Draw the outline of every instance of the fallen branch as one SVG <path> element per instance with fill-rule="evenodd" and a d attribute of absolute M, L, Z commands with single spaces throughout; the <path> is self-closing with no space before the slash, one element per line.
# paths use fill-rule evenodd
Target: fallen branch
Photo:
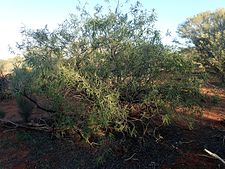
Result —
<path fill-rule="evenodd" d="M 53 129 L 50 127 L 46 125 L 42 125 L 34 123 L 32 125 L 31 123 L 27 124 L 23 125 L 25 124 L 19 124 L 15 122 L 8 120 L 6 120 L 0 119 L 0 123 L 3 123 L 5 125 L 13 125 L 14 130 L 16 128 L 21 128 L 33 130 L 44 131 L 51 132 Z"/>
<path fill-rule="evenodd" d="M 6 120 L 0 119 L 0 122 L 4 124 L 10 124 L 16 127 L 18 127 L 20 125 L 16 123 L 9 120 Z"/>
<path fill-rule="evenodd" d="M 204 151 L 208 153 L 210 155 L 216 159 L 220 160 L 224 165 L 225 163 L 225 161 L 220 157 L 216 154 L 209 151 L 210 150 L 204 149 Z"/>

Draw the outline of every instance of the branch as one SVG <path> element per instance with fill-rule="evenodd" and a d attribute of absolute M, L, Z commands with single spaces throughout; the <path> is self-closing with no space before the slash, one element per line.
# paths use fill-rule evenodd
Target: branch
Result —
<path fill-rule="evenodd" d="M 38 101 L 36 101 L 30 97 L 29 97 L 24 91 L 23 96 L 36 105 L 37 107 L 38 108 L 44 111 L 52 113 L 55 113 L 56 111 L 48 109 L 45 108 L 40 106 L 37 102 Z"/>
<path fill-rule="evenodd" d="M 2 123 L 6 125 L 13 125 L 15 129 L 16 128 L 21 128 L 33 130 L 43 131 L 47 131 L 49 132 L 53 130 L 52 128 L 46 125 L 42 125 L 34 123 L 35 124 L 26 124 L 28 125 L 19 124 L 9 120 L 6 120 L 0 119 L 0 123 Z"/>
<path fill-rule="evenodd" d="M 9 120 L 6 120 L 0 119 L 0 122 L 6 124 L 10 124 L 16 127 L 16 128 L 20 125 Z"/>
<path fill-rule="evenodd" d="M 208 153 L 210 155 L 216 159 L 220 160 L 224 165 L 225 163 L 225 161 L 220 157 L 216 154 L 209 151 L 210 150 L 204 149 L 204 151 Z"/>
<path fill-rule="evenodd" d="M 128 161 L 132 159 L 136 154 L 135 152 L 131 157 L 124 159 L 124 161 Z"/>

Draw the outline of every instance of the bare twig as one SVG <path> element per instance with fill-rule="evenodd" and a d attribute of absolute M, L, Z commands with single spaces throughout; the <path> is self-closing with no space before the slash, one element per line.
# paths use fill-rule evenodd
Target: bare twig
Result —
<path fill-rule="evenodd" d="M 82 129 L 76 128 L 77 131 L 80 136 L 92 147 L 95 146 L 99 146 L 101 145 L 95 142 L 90 142 L 88 137 L 85 136 L 81 130 Z"/>
<path fill-rule="evenodd" d="M 188 144 L 194 142 L 194 140 L 189 140 L 191 141 L 179 141 L 179 143 L 180 145 L 184 144 Z"/>
<path fill-rule="evenodd" d="M 18 127 L 20 125 L 16 123 L 9 120 L 6 120 L 0 119 L 0 122 L 4 124 L 10 124 L 16 127 Z"/>
<path fill-rule="evenodd" d="M 4 130 L 3 133 L 11 132 L 17 130 L 15 129 L 7 129 L 9 130 Z"/>
<path fill-rule="evenodd" d="M 205 83 L 210 87 L 217 88 L 216 86 L 208 82 Z"/>
<path fill-rule="evenodd" d="M 136 154 L 135 152 L 132 156 L 126 159 L 124 159 L 124 161 L 128 161 L 132 159 Z"/>
<path fill-rule="evenodd" d="M 210 150 L 204 149 L 204 151 L 208 153 L 210 155 L 216 159 L 220 160 L 224 165 L 225 163 L 225 161 L 220 157 L 216 154 L 209 151 Z"/>
<path fill-rule="evenodd" d="M 215 158 L 213 157 L 208 155 L 202 154 L 196 154 L 199 156 L 208 158 L 213 159 Z"/>

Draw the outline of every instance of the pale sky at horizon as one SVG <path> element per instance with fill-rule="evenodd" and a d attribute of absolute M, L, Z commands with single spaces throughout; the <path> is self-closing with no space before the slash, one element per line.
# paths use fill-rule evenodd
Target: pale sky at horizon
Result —
<path fill-rule="evenodd" d="M 76 13 L 76 8 L 77 0 L 0 0 L 0 59 L 6 58 L 11 55 L 8 51 L 8 45 L 14 46 L 16 41 L 20 41 L 20 30 L 24 24 L 27 28 L 31 28 L 35 29 L 44 27 L 47 24 L 50 29 L 57 28 L 57 25 L 61 23 L 68 18 L 70 13 Z M 214 10 L 218 8 L 225 8 L 225 0 L 138 0 L 143 4 L 144 8 L 151 10 L 153 8 L 155 9 L 158 17 L 158 21 L 156 23 L 157 28 L 161 30 L 163 35 L 165 34 L 167 29 L 172 32 L 172 37 L 163 39 L 164 42 L 169 43 L 176 35 L 176 31 L 177 27 L 180 23 L 184 22 L 186 18 L 190 17 L 198 13 L 208 10 Z M 86 0 L 91 5 L 89 6 L 93 6 L 98 3 L 101 4 L 104 0 Z M 136 0 L 129 0 L 134 1 Z"/>

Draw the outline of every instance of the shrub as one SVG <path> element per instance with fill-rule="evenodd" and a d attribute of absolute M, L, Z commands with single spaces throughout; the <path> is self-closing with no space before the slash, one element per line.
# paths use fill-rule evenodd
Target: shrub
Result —
<path fill-rule="evenodd" d="M 214 11 L 208 11 L 202 12 L 194 16 L 189 18 L 183 23 L 178 27 L 178 32 L 181 37 L 184 38 L 189 46 L 192 46 L 192 49 L 194 49 L 198 56 L 198 60 L 205 68 L 208 73 L 220 77 L 221 83 L 225 83 L 225 58 L 224 51 L 225 47 L 224 42 L 225 20 L 225 9 L 221 8 Z"/>
<path fill-rule="evenodd" d="M 85 9 L 80 8 L 80 16 L 71 16 L 70 20 L 65 21 L 57 30 L 50 32 L 47 27 L 33 31 L 25 29 L 23 33 L 26 38 L 18 47 L 24 50 L 24 62 L 22 66 L 14 69 L 12 85 L 15 92 L 20 93 L 27 92 L 35 95 L 39 97 L 45 96 L 49 104 L 54 127 L 63 134 L 67 131 L 71 133 L 79 132 L 82 136 L 87 138 L 94 134 L 99 136 L 103 133 L 114 131 L 127 132 L 131 135 L 136 136 L 138 125 L 132 120 L 137 117 L 144 123 L 155 114 L 162 115 L 165 123 L 170 122 L 164 118 L 169 117 L 169 113 L 174 112 L 177 105 L 193 106 L 193 104 L 184 104 L 186 96 L 194 98 L 198 91 L 198 79 L 192 75 L 191 71 L 195 68 L 190 60 L 182 58 L 182 56 L 163 46 L 161 42 L 159 31 L 154 28 L 154 22 L 156 17 L 154 11 L 150 11 L 144 10 L 140 3 L 138 2 L 129 8 L 129 11 L 122 13 L 118 4 L 115 11 L 110 10 L 103 16 L 103 6 L 96 6 L 94 15 L 89 15 Z M 133 108 L 136 104 L 138 108 Z"/>

